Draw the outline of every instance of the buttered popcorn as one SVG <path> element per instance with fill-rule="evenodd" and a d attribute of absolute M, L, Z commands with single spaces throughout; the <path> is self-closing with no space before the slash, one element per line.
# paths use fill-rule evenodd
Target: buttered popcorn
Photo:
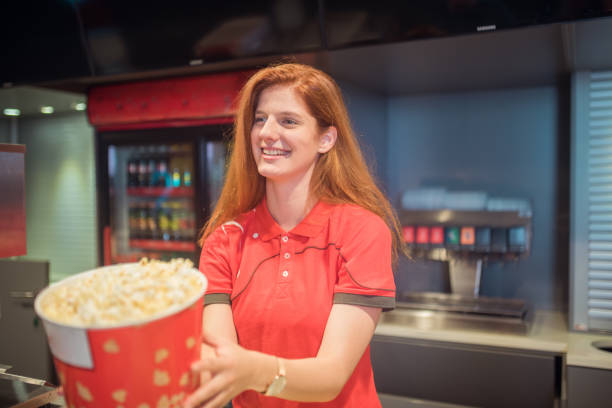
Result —
<path fill-rule="evenodd" d="M 45 297 L 41 303 L 43 315 L 55 321 L 73 325 L 94 326 L 114 325 L 151 317 L 162 313 L 168 309 L 188 302 L 202 290 L 202 282 L 193 270 L 193 264 L 190 260 L 174 259 L 169 262 L 143 259 L 137 264 L 120 265 L 98 270 L 81 278 L 60 284 Z"/>

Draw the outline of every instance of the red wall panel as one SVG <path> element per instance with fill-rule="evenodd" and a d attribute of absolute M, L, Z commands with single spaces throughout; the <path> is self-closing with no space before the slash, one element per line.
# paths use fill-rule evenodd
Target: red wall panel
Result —
<path fill-rule="evenodd" d="M 95 127 L 100 128 L 139 124 L 161 124 L 174 121 L 173 126 L 192 122 L 225 123 L 236 113 L 236 99 L 239 91 L 253 71 L 234 72 L 192 77 L 177 78 L 98 86 L 91 89 L 88 95 L 88 115 L 90 123 Z"/>
<path fill-rule="evenodd" d="M 3 197 L 0 201 L 0 258 L 24 255 L 26 254 L 26 222 L 25 199 L 25 146 L 21 145 L 7 144 L 0 144 L 0 193 Z"/>

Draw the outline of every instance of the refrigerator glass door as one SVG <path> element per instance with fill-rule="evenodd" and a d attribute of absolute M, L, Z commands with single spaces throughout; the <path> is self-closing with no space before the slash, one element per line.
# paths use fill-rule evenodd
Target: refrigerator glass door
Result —
<path fill-rule="evenodd" d="M 191 143 L 182 144 L 134 145 L 110 145 L 108 151 L 110 228 L 106 250 L 110 252 L 110 263 L 133 262 L 143 257 L 165 260 L 177 257 L 192 259 L 195 264 L 196 248 L 196 236 L 194 203 L 196 198 L 194 183 L 194 149 Z"/>

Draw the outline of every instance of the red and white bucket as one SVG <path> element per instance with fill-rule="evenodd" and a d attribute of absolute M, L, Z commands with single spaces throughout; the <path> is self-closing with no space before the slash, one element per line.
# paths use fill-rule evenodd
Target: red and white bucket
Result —
<path fill-rule="evenodd" d="M 91 408 L 96 407 L 149 408 L 164 408 L 179 407 L 186 396 L 196 388 L 198 380 L 190 371 L 190 364 L 200 359 L 201 345 L 203 298 L 207 284 L 206 279 L 200 271 L 192 268 L 190 272 L 196 275 L 201 283 L 201 288 L 196 296 L 181 304 L 149 318 L 118 325 L 101 327 L 91 326 L 85 327 L 61 323 L 47 317 L 40 308 L 47 294 L 61 285 L 68 285 L 90 274 L 111 268 L 126 267 L 138 264 L 124 264 L 106 267 L 84 272 L 63 280 L 43 290 L 36 298 L 34 307 L 43 322 L 59 379 L 63 386 L 67 407 Z"/>

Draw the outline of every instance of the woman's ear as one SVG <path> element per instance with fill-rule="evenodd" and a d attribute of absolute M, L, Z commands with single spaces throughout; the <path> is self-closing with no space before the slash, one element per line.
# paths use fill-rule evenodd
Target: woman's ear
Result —
<path fill-rule="evenodd" d="M 319 143 L 319 147 L 318 152 L 323 154 L 329 151 L 334 146 L 337 139 L 337 130 L 335 126 L 329 126 L 323 133 L 320 137 Z"/>

